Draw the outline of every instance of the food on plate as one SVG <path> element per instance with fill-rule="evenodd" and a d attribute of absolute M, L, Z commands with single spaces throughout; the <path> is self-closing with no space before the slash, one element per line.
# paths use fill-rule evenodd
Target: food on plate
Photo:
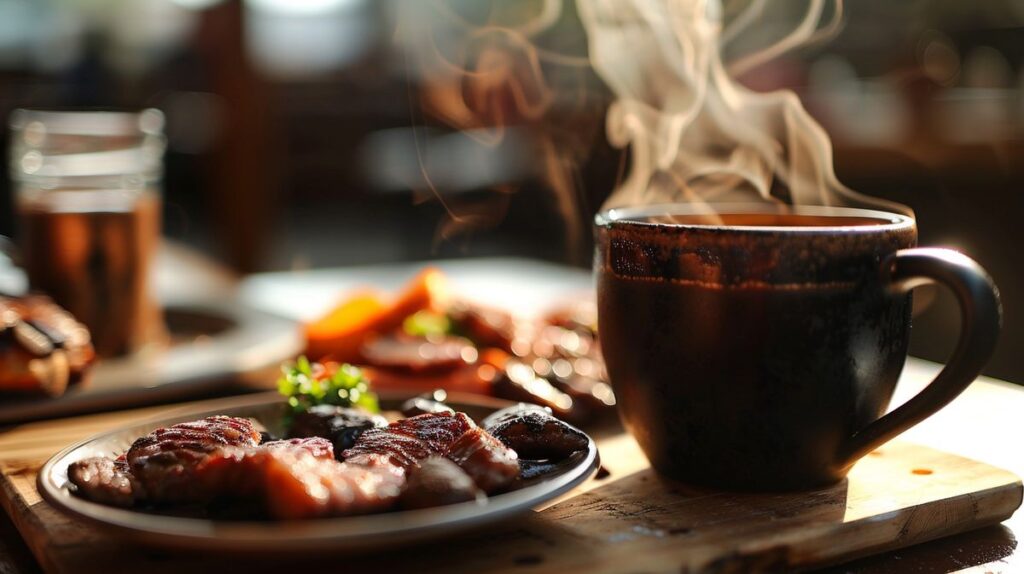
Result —
<path fill-rule="evenodd" d="M 374 333 L 385 333 L 398 329 L 408 317 L 422 310 L 442 305 L 446 297 L 447 288 L 444 276 L 437 270 L 428 268 L 415 277 L 401 294 L 391 301 L 373 292 L 362 292 L 345 301 L 323 317 L 305 326 L 308 355 L 317 358 L 329 356 L 340 362 L 349 362 L 360 355 L 360 351 L 367 338 Z"/>
<path fill-rule="evenodd" d="M 82 381 L 96 357 L 88 329 L 45 295 L 30 295 L 23 297 L 0 297 L 0 392 L 27 394 L 40 394 L 54 397 L 62 395 L 68 386 Z"/>
<path fill-rule="evenodd" d="M 548 463 L 571 456 L 567 449 L 587 450 L 590 439 L 576 440 L 571 426 L 561 427 L 549 411 L 519 406 L 490 423 L 492 428 L 508 437 L 509 443 L 479 425 L 466 414 L 445 406 L 443 392 L 419 398 L 430 403 L 418 406 L 430 411 L 389 422 L 376 412 L 378 404 L 369 379 L 360 369 L 347 364 L 332 366 L 301 360 L 283 369 L 281 392 L 286 398 L 286 438 L 276 440 L 253 420 L 227 416 L 214 416 L 157 429 L 133 442 L 124 454 L 114 457 L 94 457 L 73 462 L 67 476 L 77 495 L 99 503 L 126 508 L 171 510 L 185 506 L 233 505 L 256 509 L 256 516 L 282 520 L 354 515 L 398 509 L 416 509 L 471 501 L 486 502 L 486 497 L 519 487 L 525 478 L 533 478 L 556 468 L 529 461 L 526 477 L 513 443 L 523 444 L 530 456 L 544 455 Z M 541 446 L 546 436 L 557 442 L 548 449 Z M 523 438 L 530 424 L 539 436 Z"/>
<path fill-rule="evenodd" d="M 220 486 L 196 479 L 196 473 L 202 474 L 202 464 L 211 456 L 220 455 L 225 447 L 254 447 L 262 440 L 259 432 L 251 421 L 232 417 L 216 416 L 159 429 L 135 441 L 125 454 L 128 467 L 141 489 L 137 495 L 155 502 L 171 502 L 201 499 Z"/>
<path fill-rule="evenodd" d="M 325 438 L 317 436 L 306 437 L 277 440 L 271 440 L 261 443 L 261 447 L 270 450 L 280 449 L 283 450 L 305 450 L 316 458 L 329 459 L 335 457 L 335 448 L 333 442 Z"/>
<path fill-rule="evenodd" d="M 362 354 L 367 364 L 378 368 L 413 374 L 448 372 L 476 361 L 478 353 L 472 342 L 465 338 L 440 335 L 429 338 L 423 338 L 411 336 L 383 336 L 370 339 L 363 347 Z"/>
<path fill-rule="evenodd" d="M 293 364 L 289 364 L 282 367 L 283 376 L 278 379 L 277 386 L 279 392 L 286 397 L 291 416 L 304 412 L 316 405 L 331 405 L 345 407 L 358 407 L 370 412 L 378 412 L 377 396 L 369 390 L 369 381 L 362 370 L 349 364 L 341 364 L 334 362 L 312 363 L 302 356 Z"/>
<path fill-rule="evenodd" d="M 606 375 L 596 328 L 596 310 L 592 300 L 577 301 L 536 320 L 455 297 L 443 274 L 434 268 L 420 272 L 394 300 L 374 292 L 361 292 L 349 297 L 321 318 L 306 325 L 306 354 L 319 361 L 360 365 L 373 378 L 378 388 L 416 392 L 435 388 L 488 395 L 545 405 L 562 418 L 579 422 L 610 412 L 616 401 Z"/>
<path fill-rule="evenodd" d="M 289 427 L 288 436 L 292 438 L 321 437 L 329 440 L 338 455 L 353 446 L 360 435 L 368 429 L 387 426 L 387 420 L 381 416 L 358 408 L 344 407 L 323 404 L 314 406 L 305 411 L 295 414 Z"/>
<path fill-rule="evenodd" d="M 273 519 L 298 519 L 362 514 L 387 510 L 393 506 L 399 495 L 404 478 L 395 467 L 385 464 L 372 464 L 362 465 L 338 462 L 332 458 L 317 458 L 303 451 L 282 451 L 271 456 L 257 454 L 258 465 L 253 469 L 253 474 L 263 480 L 262 489 L 256 490 L 265 500 L 267 511 Z"/>
<path fill-rule="evenodd" d="M 519 476 L 518 454 L 486 431 L 477 427 L 468 430 L 448 448 L 447 456 L 468 474 L 483 491 L 488 492 L 500 491 L 510 485 Z"/>
<path fill-rule="evenodd" d="M 531 459 L 561 460 L 578 451 L 585 449 L 589 440 L 583 432 L 567 424 L 553 416 L 550 410 L 540 406 L 522 403 L 497 411 L 486 418 L 483 422 L 484 428 L 493 436 L 516 451 L 522 458 Z"/>
<path fill-rule="evenodd" d="M 583 432 L 556 418 L 548 408 L 524 403 L 519 404 L 496 411 L 483 420 L 483 426 L 493 436 L 517 452 L 519 456 L 520 480 L 530 480 L 554 472 L 588 446 L 589 439 Z"/>
<path fill-rule="evenodd" d="M 449 459 L 437 456 L 431 456 L 421 462 L 418 468 L 411 472 L 398 504 L 404 509 L 419 509 L 471 501 L 482 502 L 487 498 L 471 477 L 461 468 Z"/>
<path fill-rule="evenodd" d="M 345 460 L 360 460 L 383 457 L 391 463 L 405 469 L 415 466 L 418 461 L 432 454 L 444 454 L 456 440 L 469 430 L 475 427 L 475 423 L 464 413 L 443 413 L 432 415 L 422 415 L 397 421 L 384 428 L 370 430 L 362 434 L 354 447 L 342 453 Z"/>
<path fill-rule="evenodd" d="M 132 473 L 123 457 L 113 459 L 106 457 L 91 457 L 69 465 L 68 472 L 69 481 L 77 487 L 77 492 L 85 498 L 104 504 L 121 507 L 129 507 L 135 504 L 137 494 L 141 492 L 136 479 Z"/>
<path fill-rule="evenodd" d="M 469 434 L 476 443 L 478 429 L 464 414 L 446 415 L 424 415 L 391 423 L 388 428 L 367 430 L 343 456 L 344 462 L 337 461 L 330 441 L 319 437 L 257 444 L 260 437 L 250 420 L 231 417 L 212 417 L 159 429 L 137 440 L 125 455 L 126 465 L 119 465 L 116 460 L 91 458 L 71 464 L 68 477 L 82 496 L 98 502 L 126 506 L 144 503 L 206 503 L 226 496 L 260 501 L 271 518 L 288 519 L 351 515 L 387 509 L 397 504 L 407 473 L 419 467 L 419 462 L 431 456 L 446 456 L 457 445 L 458 463 L 468 475 L 478 474 L 487 477 L 486 490 L 493 492 L 511 483 L 519 475 L 514 453 L 496 441 L 487 447 L 505 451 L 506 457 L 464 457 L 462 435 Z M 496 470 L 492 458 L 512 464 Z"/>

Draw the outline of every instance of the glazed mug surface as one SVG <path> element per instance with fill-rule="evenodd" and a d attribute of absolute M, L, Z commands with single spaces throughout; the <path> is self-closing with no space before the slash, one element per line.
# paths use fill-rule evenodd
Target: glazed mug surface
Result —
<path fill-rule="evenodd" d="M 818 487 L 840 480 L 856 460 L 943 407 L 975 380 L 994 348 L 1002 322 L 998 293 L 988 274 L 970 258 L 949 249 L 916 248 L 917 228 L 912 217 L 865 209 L 750 205 L 717 206 L 717 214 L 709 216 L 692 204 L 609 210 L 597 216 L 595 264 L 602 349 L 623 421 L 657 470 L 668 477 L 710 487 L 745 490 L 788 490 Z M 947 366 L 923 392 L 883 417 L 906 359 L 911 323 L 911 289 L 929 281 L 944 284 L 956 294 L 963 314 L 961 338 Z"/>

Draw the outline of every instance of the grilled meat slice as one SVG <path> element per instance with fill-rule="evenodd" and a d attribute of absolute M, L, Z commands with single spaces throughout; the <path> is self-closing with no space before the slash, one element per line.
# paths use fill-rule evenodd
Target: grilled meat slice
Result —
<path fill-rule="evenodd" d="M 136 440 L 126 453 L 127 465 L 145 492 L 147 499 L 153 502 L 171 502 L 204 500 L 215 494 L 217 490 L 195 478 L 195 469 L 210 456 L 227 447 L 255 447 L 261 439 L 260 433 L 249 419 L 223 416 L 215 416 L 158 429 Z"/>
<path fill-rule="evenodd" d="M 492 493 L 508 487 L 519 475 L 519 468 L 517 454 L 478 426 L 465 432 L 450 448 L 446 456 L 454 462 L 471 477 L 478 487 L 488 493 Z"/>
<path fill-rule="evenodd" d="M 347 515 L 384 510 L 394 505 L 404 478 L 404 470 L 380 459 L 368 459 L 365 465 L 350 465 L 335 461 L 329 440 L 318 437 L 271 442 L 254 448 L 227 447 L 210 455 L 195 468 L 191 478 L 202 485 L 201 491 L 211 496 L 259 501 L 271 516 L 281 519 L 295 519 Z"/>
<path fill-rule="evenodd" d="M 364 458 L 370 455 L 385 456 L 395 465 L 407 470 L 418 466 L 418 462 L 432 455 L 445 455 L 453 444 L 467 431 L 476 426 L 470 418 L 463 413 L 442 412 L 433 414 L 427 414 L 397 421 L 384 428 L 371 429 L 363 433 L 352 448 L 343 453 L 344 460 L 356 464 L 362 464 Z"/>
<path fill-rule="evenodd" d="M 339 462 L 332 459 L 318 458 L 303 450 L 275 450 L 261 452 L 264 492 L 267 507 L 272 516 L 281 519 L 296 519 L 361 514 L 386 510 L 396 503 L 405 479 L 404 470 L 392 464 L 387 458 L 366 456 L 361 465 Z"/>
<path fill-rule="evenodd" d="M 482 490 L 489 492 L 506 487 L 519 474 L 515 453 L 476 426 L 464 413 L 441 412 L 421 415 L 394 422 L 385 429 L 373 429 L 364 433 L 353 448 L 345 452 L 345 460 L 354 464 L 361 464 L 364 458 L 372 455 L 385 457 L 393 464 L 409 472 L 418 468 L 423 460 L 431 456 L 446 456 L 463 469 Z"/>
<path fill-rule="evenodd" d="M 133 506 L 138 498 L 143 497 L 139 486 L 130 472 L 126 461 L 121 458 L 116 460 L 105 457 L 92 457 L 72 463 L 68 469 L 68 479 L 76 488 L 76 493 L 87 499 L 104 504 L 125 508 Z"/>
<path fill-rule="evenodd" d="M 399 500 L 399 505 L 405 509 L 418 509 L 472 501 L 482 501 L 485 497 L 472 478 L 456 464 L 448 459 L 436 456 L 432 456 L 420 462 L 420 467 L 411 471 Z"/>
<path fill-rule="evenodd" d="M 362 352 L 368 365 L 379 368 L 416 374 L 449 372 L 476 360 L 476 349 L 468 339 L 457 337 L 430 338 L 403 336 L 375 337 L 363 345 Z"/>
<path fill-rule="evenodd" d="M 430 449 L 429 445 L 416 438 L 393 432 L 387 428 L 382 429 L 372 429 L 362 434 L 353 448 L 346 450 L 343 454 L 343 460 L 353 464 L 363 464 L 383 458 L 391 464 L 403 469 L 415 468 L 420 460 L 437 453 Z"/>
<path fill-rule="evenodd" d="M 392 463 L 408 471 L 418 468 L 421 461 L 433 455 L 446 456 L 462 468 L 483 490 L 490 492 L 507 486 L 518 474 L 516 454 L 478 427 L 463 413 L 442 412 L 417 416 L 393 422 L 385 429 L 373 429 L 364 433 L 353 448 L 344 453 L 345 461 L 360 465 L 367 455 L 385 456 Z"/>
<path fill-rule="evenodd" d="M 580 450 L 587 449 L 589 442 L 587 436 L 576 428 L 554 417 L 549 410 L 538 406 L 522 403 L 493 413 L 484 420 L 484 428 L 493 436 L 512 449 L 523 459 L 544 460 L 561 460 Z"/>
<path fill-rule="evenodd" d="M 397 433 L 417 438 L 427 443 L 432 450 L 439 452 L 449 449 L 450 445 L 467 431 L 477 426 L 465 413 L 457 412 L 441 412 L 439 413 L 421 415 L 396 421 L 390 424 L 388 428 Z"/>

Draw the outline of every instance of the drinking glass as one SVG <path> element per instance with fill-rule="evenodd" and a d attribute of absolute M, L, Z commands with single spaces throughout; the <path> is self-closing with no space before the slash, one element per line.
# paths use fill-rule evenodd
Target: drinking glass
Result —
<path fill-rule="evenodd" d="M 11 116 L 11 165 L 17 228 L 16 242 L 21 266 L 25 269 L 31 290 L 44 292 L 89 327 L 98 355 L 109 357 L 133 353 L 166 337 L 160 310 L 150 292 L 150 271 L 159 238 L 161 162 L 165 146 L 163 113 L 153 108 L 135 112 L 111 111 L 50 111 L 18 109 Z"/>

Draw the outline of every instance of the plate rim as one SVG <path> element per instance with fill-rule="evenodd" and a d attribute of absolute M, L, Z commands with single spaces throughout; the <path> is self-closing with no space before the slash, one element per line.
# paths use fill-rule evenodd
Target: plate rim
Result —
<path fill-rule="evenodd" d="M 209 519 L 158 515 L 104 505 L 75 496 L 58 479 L 75 453 L 93 444 L 111 440 L 116 436 L 145 429 L 223 413 L 225 409 L 237 410 L 270 405 L 282 399 L 277 393 L 270 392 L 215 401 L 200 408 L 183 407 L 90 436 L 61 449 L 44 463 L 37 476 L 36 486 L 42 498 L 58 511 L 90 523 L 117 530 L 154 545 L 179 548 L 238 549 L 272 552 L 303 551 L 329 543 L 339 550 L 376 541 L 378 546 L 431 537 L 486 524 L 497 523 L 511 516 L 524 513 L 567 492 L 592 477 L 601 462 L 595 441 L 589 435 L 585 457 L 564 473 L 531 486 L 489 497 L 484 504 L 469 502 L 431 508 L 344 517 L 275 522 L 261 521 L 217 521 Z M 498 403 L 512 404 L 506 401 L 462 393 L 449 393 L 449 403 L 496 409 Z M 380 393 L 383 399 L 409 397 L 408 393 Z"/>

